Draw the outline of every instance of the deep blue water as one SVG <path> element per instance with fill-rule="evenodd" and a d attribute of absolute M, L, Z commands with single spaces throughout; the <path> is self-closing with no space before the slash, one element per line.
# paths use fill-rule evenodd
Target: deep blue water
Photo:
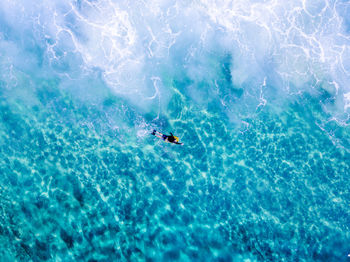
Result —
<path fill-rule="evenodd" d="M 43 1 L 38 3 L 21 0 L 3 0 L 0 6 L 0 261 L 349 261 L 350 247 L 350 125 L 350 33 L 349 29 L 350 3 L 346 1 L 259 1 L 255 0 L 225 1 L 146 1 L 137 3 L 126 1 Z M 166 144 L 149 133 L 154 129 L 179 136 L 184 146 Z"/>

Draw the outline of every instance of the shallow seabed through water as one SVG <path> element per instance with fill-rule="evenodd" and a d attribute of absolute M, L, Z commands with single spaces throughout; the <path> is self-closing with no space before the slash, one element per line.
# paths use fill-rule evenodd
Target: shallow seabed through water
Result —
<path fill-rule="evenodd" d="M 172 146 L 147 135 L 142 139 L 133 139 L 131 134 L 113 132 L 103 129 L 98 122 L 107 121 L 105 112 L 122 107 L 123 101 L 108 98 L 102 108 L 93 107 L 87 108 L 57 90 L 52 82 L 36 92 L 41 102 L 30 109 L 3 97 L 1 104 L 1 209 L 1 256 L 4 261 L 16 259 L 23 261 L 60 260 L 105 261 L 118 260 L 163 261 L 167 260 L 200 261 L 208 260 L 228 261 L 249 259 L 253 261 L 338 261 L 343 259 L 348 247 L 349 201 L 348 173 L 350 156 L 348 151 L 335 145 L 331 138 L 317 126 L 317 106 L 310 97 L 290 105 L 286 111 L 277 113 L 267 108 L 251 119 L 246 119 L 246 127 L 236 130 L 232 129 L 218 108 L 198 110 L 179 95 L 174 95 L 167 110 L 170 116 L 181 113 L 182 117 L 173 124 L 186 146 Z M 336 126 L 337 138 L 346 141 L 349 137 L 349 129 Z M 130 111 L 121 113 L 127 118 L 131 114 L 137 119 L 137 113 Z M 65 113 L 57 113 L 57 108 L 66 108 Z M 90 127 L 90 119 L 100 119 Z"/>

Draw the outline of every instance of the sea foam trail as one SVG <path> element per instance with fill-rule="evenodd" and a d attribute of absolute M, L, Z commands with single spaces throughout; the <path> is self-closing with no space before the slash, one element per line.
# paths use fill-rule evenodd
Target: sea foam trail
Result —
<path fill-rule="evenodd" d="M 290 99 L 292 95 L 308 92 L 316 96 L 326 92 L 334 101 L 330 103 L 324 101 L 325 109 L 341 120 L 349 112 L 350 50 L 349 23 L 347 19 L 349 12 L 349 4 L 345 2 L 331 1 L 263 1 L 196 1 L 190 4 L 185 1 L 151 1 L 134 3 L 105 0 L 99 1 L 45 1 L 33 4 L 25 1 L 6 1 L 1 2 L 1 11 L 6 29 L 2 36 L 4 51 L 8 52 L 18 47 L 19 42 L 32 43 L 33 49 L 44 48 L 44 53 L 33 57 L 33 61 L 19 62 L 20 58 L 14 58 L 14 65 L 25 70 L 27 66 L 36 63 L 41 63 L 51 71 L 67 76 L 69 80 L 83 78 L 93 70 L 101 73 L 102 78 L 115 93 L 128 99 L 145 111 L 167 104 L 172 91 L 168 80 L 185 74 L 191 84 L 187 89 L 182 91 L 193 98 L 208 97 L 221 103 L 232 117 L 238 113 L 244 114 L 255 111 L 265 103 L 273 103 L 282 98 Z M 227 81 L 223 83 L 217 76 L 219 71 Z M 199 103 L 205 103 L 207 98 L 193 99 Z M 225 72 L 221 72 L 224 63 Z M 203 87 L 210 91 L 203 92 Z M 153 79 L 161 79 L 157 83 Z"/>

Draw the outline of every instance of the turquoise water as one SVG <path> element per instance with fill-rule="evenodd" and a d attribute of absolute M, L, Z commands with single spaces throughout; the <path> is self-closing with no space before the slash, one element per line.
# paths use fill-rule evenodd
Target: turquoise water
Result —
<path fill-rule="evenodd" d="M 34 4 L 18 1 L 3 1 L 0 5 L 0 182 L 0 261 L 348 261 L 350 250 L 350 192 L 348 183 L 350 174 L 349 69 L 350 40 L 348 22 L 350 4 L 345 1 L 291 1 L 287 4 L 276 1 L 195 2 L 190 4 L 179 1 L 172 3 L 165 1 L 136 3 L 105 1 L 54 1 Z M 149 133 L 154 129 L 178 135 L 185 146 L 164 143 Z"/>

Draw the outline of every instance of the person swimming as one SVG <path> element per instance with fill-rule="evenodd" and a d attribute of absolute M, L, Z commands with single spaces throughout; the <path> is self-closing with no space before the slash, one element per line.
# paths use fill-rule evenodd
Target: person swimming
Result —
<path fill-rule="evenodd" d="M 166 142 L 182 145 L 184 144 L 182 143 L 179 142 L 179 138 L 175 136 L 170 132 L 170 135 L 166 135 L 159 132 L 155 130 L 153 130 L 152 135 L 154 135 L 162 139 Z"/>

